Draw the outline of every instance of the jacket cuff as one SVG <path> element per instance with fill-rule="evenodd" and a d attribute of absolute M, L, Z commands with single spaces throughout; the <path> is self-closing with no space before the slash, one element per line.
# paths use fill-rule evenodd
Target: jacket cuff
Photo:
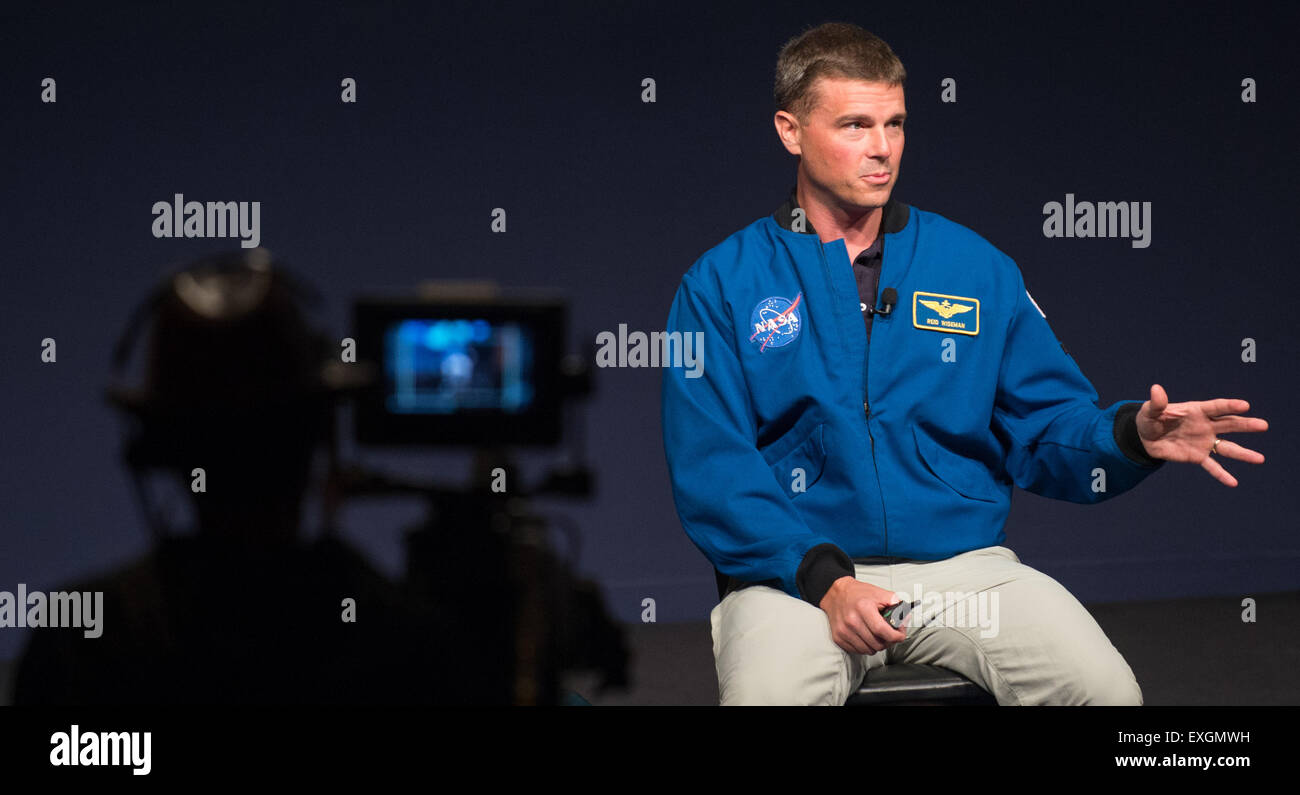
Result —
<path fill-rule="evenodd" d="M 1132 402 L 1121 405 L 1117 411 L 1114 419 L 1113 432 L 1115 441 L 1120 450 L 1132 461 L 1145 467 L 1152 467 L 1165 463 L 1162 459 L 1153 458 L 1147 454 L 1138 433 L 1136 423 L 1136 415 L 1141 409 L 1141 403 Z"/>
<path fill-rule="evenodd" d="M 833 583 L 843 576 L 855 576 L 855 571 L 852 561 L 845 552 L 832 543 L 824 543 L 813 547 L 805 555 L 796 573 L 796 585 L 801 599 L 817 607 Z"/>

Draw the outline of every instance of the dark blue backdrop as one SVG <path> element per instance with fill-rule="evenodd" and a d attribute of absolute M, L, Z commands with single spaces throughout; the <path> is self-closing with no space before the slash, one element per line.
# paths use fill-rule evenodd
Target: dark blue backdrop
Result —
<path fill-rule="evenodd" d="M 706 249 L 778 205 L 793 182 L 796 162 L 779 144 L 772 125 L 771 82 L 778 46 L 806 26 L 828 20 L 855 21 L 889 41 L 907 68 L 908 137 L 897 198 L 971 227 L 1015 259 L 1052 327 L 1098 390 L 1102 404 L 1145 397 L 1152 381 L 1165 385 L 1172 401 L 1244 396 L 1272 430 L 1238 439 L 1269 457 L 1263 466 L 1226 461 L 1242 485 L 1227 489 L 1197 467 L 1171 463 L 1133 492 L 1088 508 L 1016 493 L 1007 544 L 1086 601 L 1219 594 L 1235 598 L 1300 586 L 1296 436 L 1289 414 L 1298 358 L 1291 316 L 1297 181 L 1295 102 L 1300 92 L 1289 39 L 1298 19 L 1269 7 L 1107 5 L 1073 9 L 922 4 L 784 3 L 765 8 L 653 3 L 403 5 L 359 1 L 330 6 L 233 5 L 194 11 L 159 2 L 86 12 L 7 2 L 1 32 L 4 179 L 0 391 L 0 589 L 51 587 L 142 553 L 147 539 L 118 459 L 118 422 L 102 400 L 112 343 L 134 304 L 167 268 L 230 242 L 153 238 L 151 204 L 179 192 L 194 200 L 260 200 L 263 244 L 315 281 L 328 298 L 320 322 L 345 337 L 353 294 L 410 288 L 418 279 L 468 277 L 567 289 L 572 301 L 571 348 L 589 348 L 599 330 L 662 328 L 680 276 Z M 668 485 L 659 428 L 659 370 L 601 369 L 586 421 L 601 492 L 589 505 L 547 502 L 580 523 L 583 571 L 599 580 L 618 616 L 637 621 L 644 596 L 656 599 L 659 621 L 704 618 L 714 599 L 710 566 L 679 529 Z M 1142 250 L 1117 239 L 1045 239 L 1042 206 L 1070 193 L 1080 200 L 1152 202 L 1152 245 Z M 344 532 L 386 570 L 401 565 L 401 525 L 422 513 L 411 501 L 380 501 L 347 509 Z M 407 474 L 459 479 L 464 456 L 352 450 L 344 452 Z M 18 653 L 20 634 L 0 631 L 0 659 Z M 58 364 L 40 363 L 41 338 L 58 339 Z M 358 80 L 358 103 L 339 102 L 342 78 Z M 508 210 L 508 232 L 490 232 L 491 208 Z M 57 79 L 57 104 L 40 102 L 42 78 Z M 940 102 L 941 80 L 957 80 L 957 103 Z M 1258 102 L 1240 101 L 1244 77 L 1258 82 Z M 641 80 L 657 81 L 657 102 L 643 104 Z M 1258 362 L 1241 362 L 1241 343 L 1256 339 Z"/>

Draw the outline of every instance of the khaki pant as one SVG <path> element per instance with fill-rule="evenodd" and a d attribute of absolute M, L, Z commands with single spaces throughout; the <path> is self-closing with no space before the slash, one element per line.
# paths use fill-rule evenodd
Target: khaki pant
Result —
<path fill-rule="evenodd" d="M 1141 705 L 1142 695 L 1131 669 L 1086 609 L 1056 580 L 1023 564 L 1011 549 L 997 546 L 974 550 L 940 561 L 900 561 L 896 559 L 869 559 L 855 565 L 857 579 L 921 602 L 907 621 L 907 639 L 869 656 L 842 651 L 831 639 L 828 616 L 823 610 L 771 587 L 754 584 L 729 594 L 711 612 L 713 646 L 722 704 L 842 704 L 860 685 L 869 669 L 888 663 L 926 663 L 958 672 L 991 692 L 1000 705 Z"/>

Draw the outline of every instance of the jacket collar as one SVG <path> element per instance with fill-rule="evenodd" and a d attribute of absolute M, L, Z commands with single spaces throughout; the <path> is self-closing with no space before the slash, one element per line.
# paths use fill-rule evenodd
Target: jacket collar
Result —
<path fill-rule="evenodd" d="M 909 205 L 897 201 L 891 196 L 884 207 L 880 233 L 887 234 L 899 232 L 907 225 L 910 213 Z M 796 186 L 792 186 L 788 196 L 783 204 L 773 213 L 774 220 L 785 230 L 793 232 L 792 225 L 794 209 L 798 209 Z M 805 228 L 803 233 L 817 235 L 810 221 L 805 217 L 804 222 Z"/>

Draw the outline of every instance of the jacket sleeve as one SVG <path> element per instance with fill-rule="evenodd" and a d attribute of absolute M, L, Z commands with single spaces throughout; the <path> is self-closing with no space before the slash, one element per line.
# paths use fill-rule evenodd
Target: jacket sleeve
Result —
<path fill-rule="evenodd" d="M 1051 331 L 1044 315 L 1029 296 L 1017 267 L 1017 297 L 1000 366 L 992 428 L 1008 452 L 1006 462 L 1008 472 L 1018 487 L 1043 496 L 1079 503 L 1097 503 L 1129 490 L 1163 465 L 1164 461 L 1147 456 L 1136 434 L 1135 414 L 1143 401 L 1120 401 L 1103 410 L 1097 406 L 1098 393 Z"/>
<path fill-rule="evenodd" d="M 665 450 L 676 508 L 686 534 L 721 573 L 748 582 L 772 582 L 788 594 L 817 605 L 836 578 L 855 575 L 851 558 L 831 541 L 812 532 L 797 511 L 757 447 L 757 428 L 746 380 L 737 354 L 736 337 L 718 292 L 699 285 L 692 270 L 682 280 L 668 317 L 667 330 L 701 343 L 697 368 L 665 366 L 662 387 L 662 421 Z"/>

